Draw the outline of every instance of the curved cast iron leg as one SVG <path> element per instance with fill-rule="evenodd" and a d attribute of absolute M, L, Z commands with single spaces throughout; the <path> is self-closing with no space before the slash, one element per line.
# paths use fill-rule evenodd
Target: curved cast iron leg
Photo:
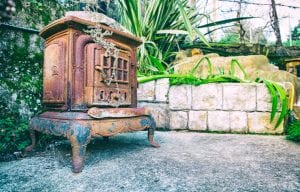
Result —
<path fill-rule="evenodd" d="M 160 145 L 154 141 L 154 133 L 156 126 L 155 122 L 152 116 L 149 117 L 150 123 L 150 125 L 148 129 L 148 139 L 151 146 L 156 148 L 160 147 Z"/>
<path fill-rule="evenodd" d="M 26 147 L 25 149 L 25 153 L 32 151 L 33 149 L 36 145 L 36 131 L 30 128 L 29 130 L 30 132 L 30 139 L 31 137 L 32 144 Z"/>
<path fill-rule="evenodd" d="M 69 141 L 70 140 L 72 148 L 72 170 L 74 173 L 78 173 L 82 171 L 84 164 L 84 158 L 87 144 L 90 142 L 91 135 L 90 131 L 90 127 L 88 125 L 79 123 L 75 123 L 71 125 L 70 132 L 68 136 Z"/>

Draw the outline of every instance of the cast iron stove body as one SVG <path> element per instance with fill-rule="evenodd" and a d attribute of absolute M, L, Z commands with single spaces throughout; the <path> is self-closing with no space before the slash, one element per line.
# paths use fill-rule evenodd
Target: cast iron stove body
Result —
<path fill-rule="evenodd" d="M 36 143 L 35 130 L 49 134 L 60 136 L 64 136 L 70 140 L 72 147 L 72 162 L 73 172 L 81 172 L 83 167 L 86 147 L 92 136 L 99 136 L 108 137 L 122 132 L 137 131 L 148 129 L 148 138 L 152 146 L 156 147 L 160 146 L 153 141 L 155 123 L 148 110 L 143 108 L 137 108 L 136 49 L 141 44 L 141 40 L 127 33 L 119 31 L 104 24 L 100 25 L 101 29 L 111 32 L 112 35 L 106 37 L 106 41 L 115 44 L 119 51 L 117 56 L 113 56 L 105 54 L 105 48 L 95 42 L 91 36 L 83 32 L 89 26 L 95 26 L 96 24 L 87 20 L 72 16 L 68 16 L 55 21 L 44 28 L 40 34 L 46 41 L 44 56 L 43 79 L 43 103 L 47 111 L 31 119 L 30 125 L 32 145 L 25 149 L 28 151 L 32 150 Z M 109 78 L 111 82 L 107 83 Z"/>

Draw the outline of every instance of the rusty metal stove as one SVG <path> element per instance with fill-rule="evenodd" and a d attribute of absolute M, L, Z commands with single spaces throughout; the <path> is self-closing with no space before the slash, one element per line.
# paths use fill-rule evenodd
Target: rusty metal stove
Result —
<path fill-rule="evenodd" d="M 95 26 L 95 23 L 84 19 L 72 16 L 68 16 L 55 21 L 44 28 L 40 34 L 46 41 L 44 58 L 43 79 L 43 103 L 47 111 L 31 119 L 30 125 L 32 144 L 25 149 L 30 152 L 36 144 L 35 131 L 39 131 L 49 134 L 60 136 L 64 136 L 70 140 L 72 147 L 72 162 L 73 172 L 81 172 L 83 167 L 86 147 L 92 137 L 100 136 L 107 137 L 123 132 L 138 131 L 148 129 L 148 138 L 151 145 L 158 148 L 160 146 L 153 141 L 155 123 L 148 110 L 144 108 L 137 108 L 136 50 L 137 46 L 141 44 L 141 40 L 132 35 L 115 29 L 103 24 L 99 26 L 104 30 L 112 32 L 111 36 L 106 37 L 106 41 L 114 43 L 119 50 L 117 58 L 105 54 L 105 48 L 94 42 L 91 36 L 83 32 L 88 26 Z M 115 73 L 115 77 L 111 78 L 112 82 L 109 86 L 105 82 L 113 73 L 113 69 Z M 118 108 L 113 107 L 118 104 Z"/>

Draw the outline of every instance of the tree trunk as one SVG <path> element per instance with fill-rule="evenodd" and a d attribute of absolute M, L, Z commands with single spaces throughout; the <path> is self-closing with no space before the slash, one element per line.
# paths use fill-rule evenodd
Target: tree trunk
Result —
<path fill-rule="evenodd" d="M 280 31 L 279 22 L 277 13 L 276 8 L 275 0 L 271 0 L 271 8 L 270 15 L 271 21 L 271 25 L 274 31 L 276 38 L 276 46 L 279 47 L 283 45 L 282 43 Z"/>
<path fill-rule="evenodd" d="M 239 29 L 239 34 L 240 42 L 241 44 L 245 44 L 245 33 L 246 33 L 245 29 L 244 29 L 242 24 L 241 21 L 236 22 L 238 23 Z M 242 0 L 240 0 L 238 3 L 238 5 L 237 18 L 241 17 L 242 5 Z"/>

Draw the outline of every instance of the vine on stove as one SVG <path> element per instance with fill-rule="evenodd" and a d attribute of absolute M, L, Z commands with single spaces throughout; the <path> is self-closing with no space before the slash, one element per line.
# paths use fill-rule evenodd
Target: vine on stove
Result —
<path fill-rule="evenodd" d="M 120 104 L 120 102 L 125 99 L 121 96 L 119 86 L 117 81 L 114 81 L 116 76 L 116 68 L 119 54 L 119 50 L 114 43 L 110 42 L 106 40 L 106 37 L 112 35 L 112 32 L 105 30 L 101 27 L 100 18 L 98 17 L 98 13 L 95 11 L 99 9 L 98 1 L 93 0 L 85 1 L 86 5 L 85 4 L 84 10 L 87 14 L 91 16 L 91 20 L 97 24 L 94 26 L 89 27 L 89 29 L 85 30 L 86 33 L 90 35 L 93 39 L 95 43 L 96 43 L 105 49 L 104 57 L 111 57 L 115 58 L 113 63 L 111 67 L 112 71 L 111 75 L 108 78 L 108 75 L 103 71 L 101 67 L 97 67 L 96 69 L 100 72 L 103 79 L 107 86 L 109 86 L 113 83 L 117 84 L 116 85 L 117 96 L 109 102 L 115 107 L 118 107 Z M 109 27 L 115 28 L 115 26 L 111 26 Z M 79 3 L 81 2 L 83 1 L 79 1 Z"/>

